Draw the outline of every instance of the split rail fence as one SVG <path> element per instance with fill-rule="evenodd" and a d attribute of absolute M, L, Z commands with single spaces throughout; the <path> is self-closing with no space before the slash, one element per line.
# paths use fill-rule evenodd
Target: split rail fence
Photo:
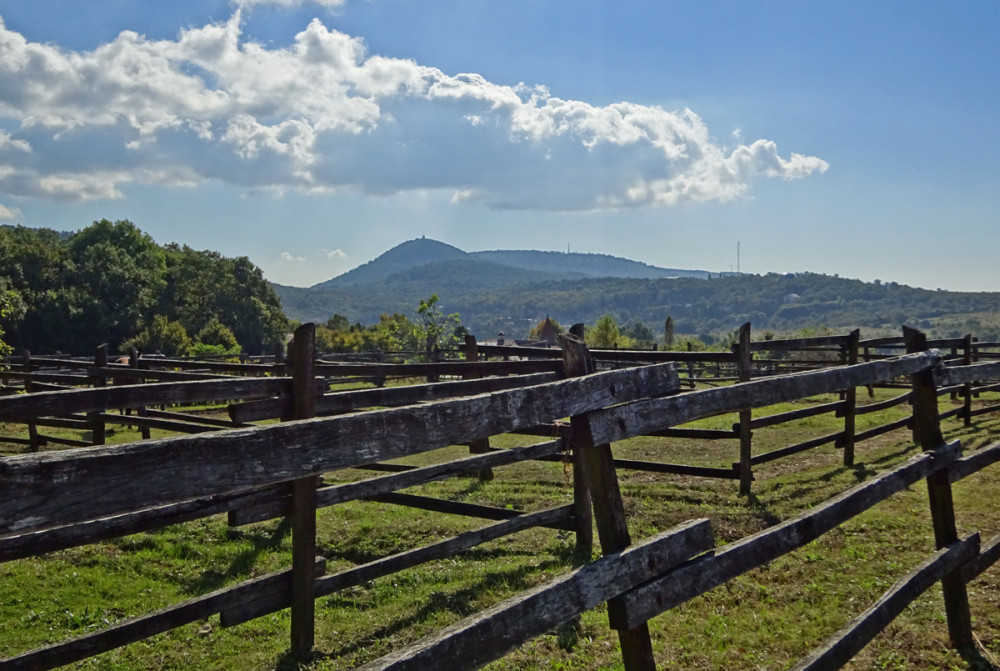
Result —
<path fill-rule="evenodd" d="M 204 380 L 31 393 L 0 399 L 0 419 L 78 415 L 96 423 L 108 408 L 243 399 L 230 407 L 238 427 L 129 444 L 26 454 L 0 459 L 0 560 L 11 560 L 227 511 L 233 524 L 288 515 L 292 524 L 293 562 L 291 569 L 250 580 L 81 637 L 0 660 L 0 668 L 49 668 L 79 660 L 218 613 L 226 627 L 284 608 L 291 608 L 291 652 L 305 655 L 313 646 L 313 606 L 318 597 L 535 526 L 575 530 L 580 551 L 589 556 L 595 522 L 603 558 L 363 667 L 368 668 L 476 668 L 584 611 L 607 602 L 611 627 L 618 631 L 625 669 L 655 669 L 647 623 L 650 618 L 797 548 L 922 478 L 927 481 L 937 550 L 856 621 L 795 668 L 837 669 L 921 593 L 941 580 L 951 641 L 960 648 L 973 642 L 966 584 L 1000 557 L 1000 539 L 957 538 L 950 484 L 1000 460 L 1000 443 L 963 457 L 960 445 L 943 440 L 937 397 L 951 389 L 1000 377 L 1000 362 L 948 366 L 917 332 L 906 331 L 908 354 L 810 371 L 767 377 L 695 391 L 684 390 L 675 362 L 598 372 L 595 357 L 576 339 L 566 338 L 557 363 L 541 372 L 327 395 L 313 349 L 312 325 L 298 330 L 291 357 L 292 377 Z M 619 487 L 611 444 L 634 436 L 659 434 L 696 419 L 743 412 L 822 394 L 844 394 L 910 377 L 908 422 L 923 453 L 794 518 L 732 544 L 715 547 L 709 522 L 697 519 L 633 545 Z M 328 575 L 316 551 L 316 508 L 354 499 L 372 499 L 498 520 L 479 530 Z M 402 488 L 525 460 L 570 458 L 573 462 L 574 504 L 546 510 L 518 512 L 400 494 Z M 457 461 L 419 468 L 391 466 L 380 462 L 456 444 L 468 444 L 473 454 Z M 570 418 L 555 440 L 500 450 L 488 446 L 490 436 L 551 426 Z M 321 474 L 354 466 L 393 471 L 351 484 L 323 485 Z M 471 360 L 452 370 L 462 377 L 493 376 L 501 367 Z M 278 424 L 241 426 L 264 416 L 289 420 Z M 385 409 L 350 412 L 377 404 Z"/>

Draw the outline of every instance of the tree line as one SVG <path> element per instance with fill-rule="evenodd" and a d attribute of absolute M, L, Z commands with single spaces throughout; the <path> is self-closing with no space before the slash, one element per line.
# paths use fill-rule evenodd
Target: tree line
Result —
<path fill-rule="evenodd" d="M 920 328 L 933 337 L 948 337 L 973 331 L 987 340 L 1000 339 L 1000 294 L 993 292 L 961 292 L 921 289 L 886 281 L 869 282 L 813 273 L 726 276 L 709 280 L 690 278 L 635 279 L 612 278 L 547 281 L 523 281 L 529 276 L 505 271 L 496 278 L 489 268 L 473 269 L 464 261 L 436 263 L 391 277 L 376 285 L 349 286 L 328 290 L 276 287 L 290 317 L 322 321 L 336 310 L 353 322 L 373 323 L 381 313 L 403 311 L 416 297 L 436 293 L 449 311 L 461 313 L 464 324 L 479 337 L 490 337 L 501 331 L 519 338 L 547 314 L 568 325 L 579 321 L 594 324 L 601 315 L 610 314 L 622 325 L 642 324 L 654 331 L 659 342 L 665 318 L 673 317 L 675 334 L 706 340 L 719 340 L 748 320 L 757 329 L 785 333 L 823 326 L 838 332 L 859 328 L 894 332 L 904 323 Z"/>
<path fill-rule="evenodd" d="M 169 355 L 259 352 L 283 340 L 289 324 L 276 293 L 259 268 L 246 257 L 228 258 L 214 251 L 199 251 L 175 244 L 160 245 L 128 220 L 101 220 L 73 234 L 18 226 L 0 228 L 0 337 L 16 348 L 28 348 L 34 353 L 90 354 L 97 344 L 106 343 L 115 351 L 127 351 L 132 346 Z"/>

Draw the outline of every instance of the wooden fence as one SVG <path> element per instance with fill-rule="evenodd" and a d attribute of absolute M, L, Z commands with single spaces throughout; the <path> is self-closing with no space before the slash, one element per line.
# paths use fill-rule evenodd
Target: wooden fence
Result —
<path fill-rule="evenodd" d="M 894 397 L 863 404 L 854 388 L 839 392 L 838 400 L 796 410 L 755 416 L 751 409 L 740 410 L 731 428 L 713 429 L 672 426 L 654 433 L 667 438 L 733 441 L 735 461 L 724 467 L 618 459 L 617 468 L 738 480 L 741 493 L 751 492 L 755 466 L 827 445 L 841 449 L 845 466 L 854 465 L 856 445 L 911 424 L 908 415 L 857 432 L 857 418 L 912 403 L 909 390 L 895 379 L 868 386 L 870 396 L 875 386 L 900 391 Z M 326 394 L 316 400 L 316 416 L 328 416 L 370 407 L 392 407 L 537 383 L 546 377 L 499 381 L 497 376 L 563 375 L 560 349 L 479 345 L 468 335 L 463 351 L 466 361 L 414 364 L 389 363 L 331 363 L 318 359 L 314 369 L 325 381 L 375 381 L 381 385 L 388 378 L 463 378 L 467 381 Z M 751 341 L 749 323 L 743 325 L 730 352 L 662 352 L 646 350 L 592 350 L 597 369 L 629 365 L 673 362 L 687 385 L 716 386 L 721 383 L 742 382 L 773 375 L 876 360 L 904 346 L 901 338 L 859 339 L 859 332 L 808 338 Z M 213 431 L 269 419 L 290 419 L 293 415 L 290 377 L 281 391 L 249 395 L 229 405 L 229 423 L 190 413 L 148 409 L 148 404 L 113 404 L 83 412 L 70 406 L 57 414 L 8 414 L 0 418 L 28 424 L 29 437 L 11 437 L 0 441 L 27 444 L 32 452 L 48 444 L 70 447 L 104 443 L 105 424 L 139 425 L 147 438 L 150 427 L 190 434 Z M 242 364 L 158 358 L 133 360 L 130 365 L 107 366 L 106 349 L 98 348 L 94 362 L 25 356 L 8 377 L 22 379 L 29 390 L 50 388 L 52 379 L 98 386 L 150 380 L 224 379 L 222 375 L 288 375 L 291 366 L 283 355 L 266 364 Z M 765 453 L 753 454 L 753 437 L 756 430 L 831 413 L 842 419 L 843 429 Z M 983 392 L 1000 389 L 996 379 L 984 379 L 940 390 L 963 403 L 943 414 L 942 418 L 959 417 L 968 426 L 975 415 L 996 411 L 1000 406 L 972 409 L 972 399 Z M 944 364 L 970 364 L 979 358 L 971 335 L 960 339 L 931 341 L 928 346 L 945 349 Z M 518 430 L 524 433 L 546 437 L 566 436 L 569 426 L 558 421 Z M 46 435 L 38 427 L 76 428 L 90 431 L 91 441 Z M 75 375 L 36 371 L 38 365 L 76 368 Z M 140 417 L 120 417 L 110 411 L 135 406 Z M 469 442 L 474 454 L 489 449 L 488 438 Z M 468 378 L 485 378 L 493 381 L 485 384 Z M 710 376 L 704 366 L 714 367 Z"/>
<path fill-rule="evenodd" d="M 0 559 L 8 560 L 228 511 L 234 524 L 288 514 L 293 522 L 293 566 L 288 570 L 241 583 L 85 636 L 0 661 L 0 668 L 47 668 L 85 658 L 219 612 L 226 627 L 284 608 L 292 607 L 291 651 L 300 655 L 312 647 L 312 604 L 317 597 L 535 526 L 574 530 L 581 550 L 587 552 L 595 522 L 604 559 L 371 664 L 367 668 L 476 668 L 551 627 L 601 603 L 608 602 L 611 626 L 619 632 L 626 669 L 655 669 L 646 621 L 655 615 L 808 542 L 906 486 L 927 478 L 938 550 L 863 618 L 800 668 L 837 668 L 918 594 L 939 579 L 944 583 L 950 635 L 958 647 L 972 641 L 964 584 L 994 562 L 1000 551 L 996 538 L 979 548 L 978 537 L 957 540 L 949 484 L 1000 459 L 1000 444 L 962 458 L 959 445 L 944 443 L 936 401 L 942 390 L 1000 376 L 1000 362 L 946 367 L 940 353 L 927 351 L 918 334 L 908 333 L 910 354 L 818 370 L 741 381 L 736 384 L 683 393 L 676 362 L 597 372 L 595 358 L 577 340 L 566 339 L 558 366 L 519 377 L 495 377 L 325 395 L 307 324 L 296 336 L 292 377 L 209 380 L 43 392 L 0 399 L 0 418 L 101 414 L 108 408 L 268 396 L 232 406 L 240 423 L 268 415 L 292 421 L 113 446 L 20 455 L 0 460 Z M 741 541 L 714 549 L 709 523 L 695 520 L 633 546 L 626 520 L 611 443 L 638 435 L 657 435 L 693 420 L 732 412 L 745 413 L 778 403 L 830 393 L 848 394 L 860 387 L 888 382 L 911 375 L 912 428 L 925 453 L 797 517 Z M 363 497 L 497 520 L 493 525 L 327 576 L 315 550 L 315 508 Z M 514 512 L 398 494 L 399 489 L 522 460 L 560 458 L 568 446 L 572 452 L 574 504 L 536 512 Z M 362 466 L 455 444 L 471 445 L 481 451 L 454 462 L 392 472 L 357 483 L 327 486 L 318 481 L 323 472 Z M 490 436 L 547 427 L 569 416 L 570 423 L 559 439 L 499 451 L 483 444 Z M 462 378 L 493 374 L 499 369 L 475 360 L 453 371 Z M 338 414 L 376 404 L 387 409 Z"/>

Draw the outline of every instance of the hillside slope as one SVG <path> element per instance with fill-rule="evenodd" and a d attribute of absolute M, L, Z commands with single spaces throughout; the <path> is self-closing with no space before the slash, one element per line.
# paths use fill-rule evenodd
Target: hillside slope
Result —
<path fill-rule="evenodd" d="M 569 277 L 609 277 L 653 279 L 667 277 L 694 277 L 705 279 L 710 275 L 709 271 L 661 268 L 644 263 L 605 254 L 522 250 L 490 250 L 492 251 L 470 252 L 470 256 L 525 269 L 564 273 Z"/>
<path fill-rule="evenodd" d="M 419 238 L 399 244 L 376 258 L 341 275 L 310 287 L 311 290 L 323 290 L 381 282 L 391 276 L 428 263 L 464 258 L 467 253 L 456 247 L 438 241 Z"/>
<path fill-rule="evenodd" d="M 1000 294 L 936 291 L 912 288 L 892 282 L 865 282 L 810 273 L 735 276 L 661 268 L 607 255 L 503 250 L 467 253 L 451 245 L 419 238 L 404 243 L 352 271 L 308 289 L 274 285 L 287 314 L 296 320 L 324 322 L 338 312 L 353 322 L 376 323 L 382 313 L 412 314 L 419 300 L 437 293 L 445 313 L 458 312 L 464 324 L 479 336 L 503 331 L 520 337 L 548 314 L 563 324 L 595 322 L 602 314 L 612 314 L 620 323 L 643 322 L 659 333 L 666 318 L 672 316 L 677 334 L 726 334 L 747 320 L 756 328 L 786 332 L 823 326 L 840 331 L 855 328 L 897 330 L 903 322 L 947 336 L 974 330 L 982 337 L 1000 339 L 1000 317 L 989 316 L 1000 311 Z"/>

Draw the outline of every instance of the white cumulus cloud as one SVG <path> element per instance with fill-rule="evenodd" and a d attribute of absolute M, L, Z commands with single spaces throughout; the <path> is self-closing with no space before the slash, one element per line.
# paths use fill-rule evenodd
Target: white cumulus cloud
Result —
<path fill-rule="evenodd" d="M 530 208 L 561 211 L 666 206 L 686 201 L 734 200 L 761 178 L 799 179 L 828 169 L 823 159 L 794 153 L 782 158 L 773 142 L 762 139 L 725 148 L 716 143 L 697 113 L 624 102 L 603 106 L 558 98 L 543 86 L 504 86 L 472 73 L 449 74 L 412 61 L 369 54 L 364 41 L 312 20 L 288 47 L 268 47 L 243 36 L 241 9 L 227 21 L 183 30 L 175 40 L 152 40 L 130 30 L 92 51 L 75 52 L 31 41 L 0 23 L 0 120 L 7 131 L 0 130 L 0 193 L 17 197 L 82 200 L 119 197 L 128 183 L 189 187 L 213 179 L 257 191 L 323 194 L 347 189 L 375 195 L 434 189 L 454 194 L 452 202 L 475 200 L 496 208 Z"/>
<path fill-rule="evenodd" d="M 326 256 L 330 259 L 343 260 L 347 258 L 347 254 L 340 249 L 328 250 L 324 248 L 323 251 Z"/>
<path fill-rule="evenodd" d="M 21 215 L 19 208 L 12 206 L 6 206 L 0 202 L 0 220 L 11 220 L 19 218 Z"/>
<path fill-rule="evenodd" d="M 289 252 L 283 251 L 280 255 L 281 260 L 285 262 L 298 263 L 302 263 L 306 261 L 306 257 L 295 256 Z"/>

